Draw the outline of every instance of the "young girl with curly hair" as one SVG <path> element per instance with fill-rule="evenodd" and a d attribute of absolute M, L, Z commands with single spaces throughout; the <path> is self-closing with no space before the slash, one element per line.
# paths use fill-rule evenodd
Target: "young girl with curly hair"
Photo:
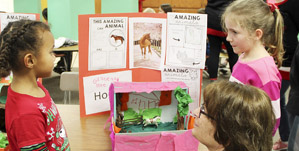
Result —
<path fill-rule="evenodd" d="M 49 77 L 51 75 L 54 65 L 55 57 L 53 52 L 54 40 L 53 36 L 48 25 L 39 21 L 23 20 L 14 22 L 10 22 L 1 33 L 0 38 L 0 73 L 1 77 L 5 77 L 12 72 L 13 74 L 13 79 L 8 89 L 7 100 L 5 107 L 5 119 L 7 135 L 10 147 L 12 151 L 25 150 L 45 150 L 54 151 L 59 150 L 63 151 L 70 150 L 69 143 L 65 129 L 56 106 L 45 87 L 41 83 L 37 81 L 37 78 Z"/>

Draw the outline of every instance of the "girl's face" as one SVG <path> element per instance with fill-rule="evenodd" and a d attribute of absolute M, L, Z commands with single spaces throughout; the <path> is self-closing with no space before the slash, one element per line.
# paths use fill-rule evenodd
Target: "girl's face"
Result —
<path fill-rule="evenodd" d="M 202 114 L 201 114 L 199 118 L 198 117 L 196 118 L 194 123 L 194 127 L 192 130 L 192 135 L 201 143 L 208 147 L 212 148 L 221 146 L 216 142 L 214 138 L 215 128 L 211 121 L 206 115 Z M 193 112 L 197 115 L 199 115 L 200 111 L 200 107 Z M 205 113 L 207 113 L 205 109 Z"/>
<path fill-rule="evenodd" d="M 241 54 L 241 53 L 249 51 L 254 45 L 254 41 L 251 36 L 252 35 L 249 35 L 248 31 L 242 28 L 237 24 L 234 22 L 231 21 L 233 20 L 229 17 L 226 17 L 225 20 L 225 25 L 227 29 L 227 35 L 226 40 L 230 43 L 233 48 L 234 52 L 237 54 Z"/>
<path fill-rule="evenodd" d="M 53 52 L 54 42 L 54 38 L 51 32 L 49 31 L 43 31 L 45 32 L 41 32 L 40 31 L 41 35 L 42 44 L 38 53 L 36 57 L 37 58 L 37 62 L 35 68 L 35 70 L 37 77 L 47 77 L 51 76 L 52 71 L 54 66 L 55 56 Z"/>

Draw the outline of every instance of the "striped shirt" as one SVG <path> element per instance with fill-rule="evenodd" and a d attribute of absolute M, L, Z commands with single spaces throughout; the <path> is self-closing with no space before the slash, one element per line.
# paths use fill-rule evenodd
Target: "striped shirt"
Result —
<path fill-rule="evenodd" d="M 280 107 L 280 98 L 281 80 L 281 76 L 277 67 L 274 61 L 273 57 L 270 56 L 247 62 L 242 62 L 241 58 L 242 54 L 239 58 L 238 62 L 234 65 L 232 74 L 229 80 L 230 81 L 238 82 L 239 83 L 251 85 L 259 88 L 265 91 L 271 99 L 274 113 L 277 120 L 274 130 L 274 134 L 275 133 L 279 125 L 280 118 L 281 114 Z"/>

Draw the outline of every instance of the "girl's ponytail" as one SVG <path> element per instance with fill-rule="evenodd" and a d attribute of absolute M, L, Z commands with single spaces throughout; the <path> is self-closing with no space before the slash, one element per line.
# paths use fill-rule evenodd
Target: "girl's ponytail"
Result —
<path fill-rule="evenodd" d="M 8 24 L 7 27 L 2 32 L 0 36 L 0 76 L 3 77 L 7 77 L 10 73 L 12 69 L 12 67 L 10 63 L 11 57 L 11 50 L 10 50 L 11 48 L 9 43 L 7 43 L 7 40 L 9 36 L 7 33 L 10 32 L 12 29 L 11 25 L 13 24 Z"/>
<path fill-rule="evenodd" d="M 10 64 L 9 61 L 10 59 L 9 58 L 10 54 L 8 53 L 11 51 L 7 50 L 7 47 L 3 48 L 5 49 L 0 48 L 1 49 L 0 54 L 0 76 L 3 77 L 7 77 L 10 73 L 12 69 Z"/>
<path fill-rule="evenodd" d="M 268 51 L 274 59 L 278 67 L 280 67 L 282 64 L 284 52 L 283 43 L 283 31 L 284 29 L 283 18 L 279 10 L 280 9 L 274 9 L 273 13 L 275 21 L 274 24 L 275 25 L 274 30 L 274 35 L 272 41 L 268 46 Z"/>

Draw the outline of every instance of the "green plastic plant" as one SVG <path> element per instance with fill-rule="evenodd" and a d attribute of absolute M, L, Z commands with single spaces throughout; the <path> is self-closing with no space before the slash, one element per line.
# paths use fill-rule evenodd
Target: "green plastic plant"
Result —
<path fill-rule="evenodd" d="M 178 111 L 180 116 L 184 116 L 188 114 L 189 110 L 189 103 L 192 103 L 193 101 L 188 93 L 184 90 L 178 86 L 174 91 L 174 94 L 176 98 L 178 101 Z"/>
<path fill-rule="evenodd" d="M 8 145 L 8 141 L 5 135 L 1 132 L 0 133 L 0 148 L 4 148 Z"/>

